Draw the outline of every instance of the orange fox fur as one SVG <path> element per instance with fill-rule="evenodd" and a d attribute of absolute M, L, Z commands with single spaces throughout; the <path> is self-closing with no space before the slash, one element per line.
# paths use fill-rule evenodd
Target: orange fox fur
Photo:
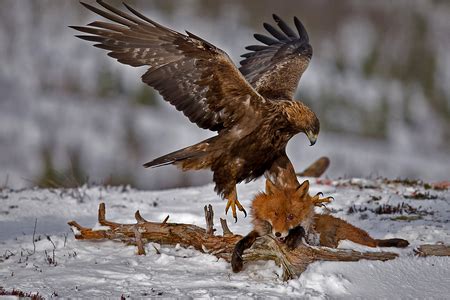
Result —
<path fill-rule="evenodd" d="M 270 234 L 282 241 L 288 236 L 290 230 L 299 225 L 300 225 L 307 231 L 314 217 L 314 205 L 312 201 L 304 201 L 308 196 L 308 200 L 312 199 L 308 194 L 309 186 L 309 182 L 306 181 L 296 189 L 276 187 L 270 180 L 266 180 L 266 193 L 259 193 L 254 199 L 252 205 L 252 211 L 254 230 L 258 232 L 260 236 Z"/>
<path fill-rule="evenodd" d="M 232 257 L 232 266 L 234 272 L 239 272 L 243 267 L 242 255 L 243 251 L 251 246 L 257 237 L 265 235 L 271 235 L 280 242 L 286 243 L 288 247 L 292 249 L 298 246 L 301 241 L 302 237 L 318 235 L 320 246 L 332 247 L 336 248 L 341 240 L 349 240 L 356 243 L 372 247 L 405 247 L 409 245 L 408 241 L 401 239 L 392 239 L 382 240 L 373 238 L 365 231 L 350 224 L 343 220 L 330 215 L 316 214 L 314 211 L 314 207 L 331 201 L 331 197 L 325 198 L 320 198 L 320 193 L 312 197 L 308 194 L 309 188 L 309 182 L 305 181 L 297 188 L 289 189 L 277 187 L 270 180 L 266 180 L 266 192 L 258 194 L 253 201 L 252 206 L 252 211 L 254 230 L 236 244 Z"/>

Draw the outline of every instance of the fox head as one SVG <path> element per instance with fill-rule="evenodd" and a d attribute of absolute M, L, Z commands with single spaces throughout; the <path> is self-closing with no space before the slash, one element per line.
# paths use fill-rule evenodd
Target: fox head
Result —
<path fill-rule="evenodd" d="M 288 188 L 276 186 L 270 180 L 266 180 L 266 191 L 257 195 L 253 201 L 252 206 L 252 212 L 254 228 L 261 235 L 269 234 L 280 241 L 283 242 L 287 236 L 290 229 L 300 225 L 307 231 L 313 219 L 314 213 L 314 208 L 318 203 L 318 196 L 312 197 L 309 194 L 309 180 L 304 181 L 298 188 Z"/>

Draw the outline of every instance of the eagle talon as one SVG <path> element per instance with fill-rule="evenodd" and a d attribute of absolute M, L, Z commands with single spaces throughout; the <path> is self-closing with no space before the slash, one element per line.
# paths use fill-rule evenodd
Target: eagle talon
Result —
<path fill-rule="evenodd" d="M 228 211 L 231 205 L 231 203 L 232 202 L 228 201 L 225 209 L 225 214 L 228 214 Z"/>
<path fill-rule="evenodd" d="M 247 217 L 247 213 L 243 206 L 242 206 L 238 200 L 233 197 L 231 197 L 228 201 L 226 206 L 225 213 L 226 215 L 228 212 L 230 207 L 231 207 L 232 213 L 232 215 L 235 221 L 235 223 L 237 222 L 237 209 L 239 210 L 240 211 L 244 213 L 244 217 Z"/>
<path fill-rule="evenodd" d="M 331 196 L 324 198 L 319 197 L 324 194 L 320 193 L 322 192 L 318 192 L 312 199 L 312 200 L 315 206 L 324 207 L 326 207 L 325 204 L 334 201 L 334 197 Z"/>
<path fill-rule="evenodd" d="M 323 193 L 321 192 L 319 192 L 315 195 L 320 197 L 323 196 Z"/>

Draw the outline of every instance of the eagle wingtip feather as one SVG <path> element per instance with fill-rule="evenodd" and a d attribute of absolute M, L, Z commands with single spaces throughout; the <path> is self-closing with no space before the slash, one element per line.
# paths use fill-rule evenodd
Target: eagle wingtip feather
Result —
<path fill-rule="evenodd" d="M 94 10 L 92 9 L 96 10 L 94 9 L 96 8 L 91 5 L 85 2 L 80 1 L 81 6 L 82 5 L 86 8 L 92 11 Z"/>

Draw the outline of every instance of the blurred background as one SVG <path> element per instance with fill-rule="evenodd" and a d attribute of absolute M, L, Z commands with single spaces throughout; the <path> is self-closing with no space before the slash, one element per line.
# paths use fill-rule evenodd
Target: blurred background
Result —
<path fill-rule="evenodd" d="M 186 0 L 180 1 L 156 0 L 129 0 L 130 4 L 154 20 L 178 31 L 188 30 L 204 38 L 227 52 L 237 65 L 246 45 L 256 44 L 251 34 L 263 31 L 262 22 L 272 22 L 272 13 L 276 13 L 293 26 L 293 15 L 300 17 L 307 28 L 314 51 L 313 58 L 299 85 L 296 97 L 312 107 L 319 117 L 322 127 L 317 144 L 312 148 L 304 135 L 296 135 L 288 145 L 288 154 L 299 172 L 320 156 L 328 156 L 332 162 L 326 175 L 332 178 L 360 176 L 364 177 L 417 178 L 426 181 L 450 180 L 450 1 L 401 0 L 393 1 L 336 1 L 332 0 L 292 1 L 247 0 L 243 1 Z M 100 19 L 75 1 L 39 0 L 0 0 L 0 185 L 16 188 L 35 186 L 75 186 L 86 183 L 109 184 L 129 184 L 133 187 L 155 189 L 203 184 L 213 181 L 209 171 L 183 173 L 172 166 L 149 170 L 143 168 L 142 164 L 159 156 L 197 142 L 214 134 L 198 128 L 166 102 L 151 88 L 141 83 L 140 77 L 145 70 L 122 65 L 107 56 L 105 51 L 93 47 L 87 42 L 77 39 L 68 25 L 82 25 Z M 119 7 L 121 1 L 108 1 Z"/>

